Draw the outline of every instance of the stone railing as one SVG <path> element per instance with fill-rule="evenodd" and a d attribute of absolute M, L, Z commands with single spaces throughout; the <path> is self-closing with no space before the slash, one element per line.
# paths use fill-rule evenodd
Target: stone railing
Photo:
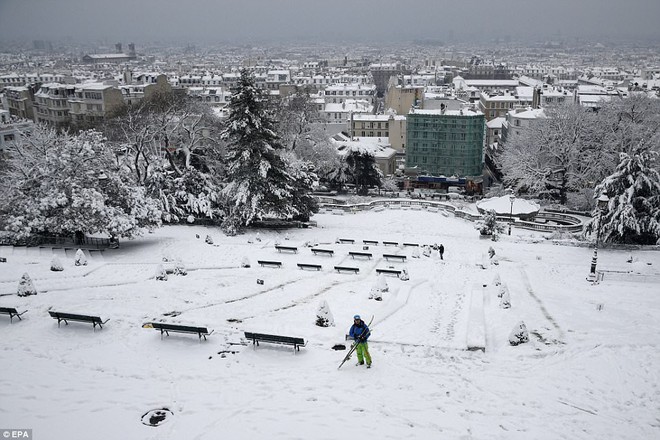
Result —
<path fill-rule="evenodd" d="M 413 199 L 380 199 L 364 203 L 351 204 L 320 203 L 320 207 L 336 214 L 353 213 L 372 210 L 397 209 L 427 210 L 433 212 L 441 211 L 452 213 L 456 216 L 473 222 L 481 220 L 482 215 L 461 210 L 450 204 L 442 202 Z M 563 231 L 573 233 L 582 232 L 584 224 L 581 219 L 572 215 L 555 211 L 542 211 L 537 214 L 536 219 L 548 220 L 562 224 L 545 224 L 519 220 L 514 218 L 512 223 L 514 227 L 545 232 Z M 497 219 L 504 222 L 512 221 L 510 217 L 502 216 Z"/>

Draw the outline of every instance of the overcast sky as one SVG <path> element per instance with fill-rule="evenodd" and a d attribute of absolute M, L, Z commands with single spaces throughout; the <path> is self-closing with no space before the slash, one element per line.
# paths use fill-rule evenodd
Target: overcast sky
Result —
<path fill-rule="evenodd" d="M 660 0 L 339 0 L 0 0 L 0 40 L 23 39 L 56 39 L 68 37 L 78 40 L 136 41 L 229 42 L 262 40 L 279 41 L 329 41 L 342 40 L 389 41 L 419 39 L 423 38 L 456 41 L 510 36 L 515 39 L 583 38 L 660 38 Z"/>

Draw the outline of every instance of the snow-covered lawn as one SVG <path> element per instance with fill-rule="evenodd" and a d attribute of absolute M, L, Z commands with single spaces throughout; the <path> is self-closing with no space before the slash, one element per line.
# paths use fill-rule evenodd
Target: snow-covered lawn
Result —
<path fill-rule="evenodd" d="M 88 266 L 73 266 L 74 253 L 59 250 L 64 272 L 50 272 L 51 250 L 0 247 L 0 255 L 8 259 L 0 267 L 0 306 L 28 310 L 20 322 L 0 315 L 0 427 L 33 428 L 36 439 L 338 439 L 353 436 L 377 439 L 647 439 L 660 437 L 660 252 L 634 251 L 632 264 L 629 251 L 599 250 L 598 269 L 609 270 L 599 286 L 586 283 L 592 249 L 557 245 L 520 229 L 496 242 L 480 239 L 472 223 L 445 214 L 422 211 L 388 210 L 344 215 L 318 214 L 316 228 L 225 237 L 217 230 L 201 227 L 168 227 L 89 258 Z M 366 320 L 375 315 L 369 347 L 374 361 L 372 370 L 355 367 L 355 358 L 336 369 L 347 351 L 333 351 L 334 344 L 342 344 L 356 312 Z M 307 345 L 294 355 L 292 347 L 263 344 L 255 349 L 243 340 L 244 330 L 305 338 Z M 215 332 L 201 343 L 195 335 L 173 333 L 161 340 L 159 332 L 141 325 L 153 320 L 207 327 Z M 444 261 L 437 253 L 412 259 L 413 247 L 362 246 L 362 239 L 445 245 Z M 81 322 L 59 327 L 47 310 L 94 315 L 110 320 L 101 331 Z M 411 280 L 388 277 L 382 303 L 368 298 L 377 279 L 375 268 L 407 268 Z M 153 278 L 159 263 L 170 269 L 179 258 L 189 272 L 160 282 Z M 530 331 L 530 342 L 513 348 L 508 342 L 509 332 L 522 320 Z M 26 298 L 14 295 L 22 273 L 28 272 L 40 294 Z M 159 427 L 146 426 L 141 419 L 146 412 L 164 407 L 173 413 Z M 326 300 L 337 326 L 325 328 L 314 326 L 318 305 Z M 510 292 L 512 308 L 502 310 L 494 280 L 497 273 Z M 360 267 L 359 275 L 335 273 L 334 265 Z M 334 256 L 313 255 L 306 243 L 335 251 Z M 486 351 L 467 351 L 469 340 L 485 340 Z M 374 259 L 351 259 L 347 251 L 373 252 Z M 298 247 L 298 254 L 276 252 L 275 243 Z M 382 253 L 407 255 L 406 263 L 384 260 Z M 283 268 L 261 268 L 259 259 L 281 261 Z M 322 264 L 322 271 L 298 270 L 296 263 Z M 500 264 L 492 266 L 486 252 L 491 245 Z M 356 245 L 335 244 L 337 238 L 355 238 Z M 214 245 L 204 243 L 207 233 L 213 237 Z M 244 256 L 252 267 L 240 268 Z"/>

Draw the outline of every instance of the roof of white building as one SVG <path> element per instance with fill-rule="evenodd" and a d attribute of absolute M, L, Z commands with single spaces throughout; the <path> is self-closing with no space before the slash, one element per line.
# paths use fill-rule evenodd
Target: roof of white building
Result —
<path fill-rule="evenodd" d="M 495 118 L 486 122 L 487 128 L 492 129 L 501 129 L 504 121 L 505 121 L 505 117 L 497 117 Z"/>
<path fill-rule="evenodd" d="M 410 114 L 433 115 L 458 116 L 476 116 L 483 115 L 483 113 L 479 111 L 475 111 L 467 109 L 455 110 L 430 109 L 426 110 L 418 109 L 412 109 Z"/>

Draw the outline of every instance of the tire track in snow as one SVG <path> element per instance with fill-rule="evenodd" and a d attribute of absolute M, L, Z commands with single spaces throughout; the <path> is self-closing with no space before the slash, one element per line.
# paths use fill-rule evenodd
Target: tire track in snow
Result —
<path fill-rule="evenodd" d="M 565 338 L 564 333 L 545 307 L 543 303 L 540 299 L 534 292 L 524 267 L 520 266 L 519 269 L 522 279 L 527 291 L 530 295 L 537 303 L 541 311 L 544 316 L 556 330 L 558 335 L 558 339 L 561 343 Z"/>

